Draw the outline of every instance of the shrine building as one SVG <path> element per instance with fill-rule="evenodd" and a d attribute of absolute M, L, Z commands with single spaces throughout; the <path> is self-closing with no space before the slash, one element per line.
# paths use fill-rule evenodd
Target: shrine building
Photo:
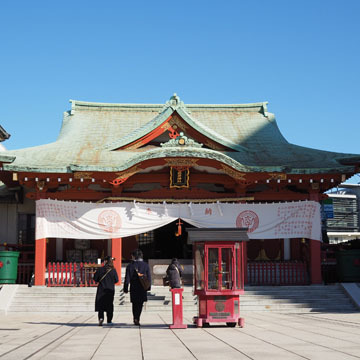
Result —
<path fill-rule="evenodd" d="M 11 219 L 6 230 L 2 229 L 0 242 L 23 242 L 19 235 L 19 226 L 24 226 L 28 244 L 30 231 L 37 230 L 32 236 L 35 249 L 35 285 L 46 285 L 50 280 L 50 264 L 59 263 L 74 264 L 82 262 L 91 263 L 110 255 L 114 256 L 117 271 L 121 273 L 121 263 L 130 261 L 130 252 L 137 247 L 142 248 L 146 260 L 179 258 L 191 260 L 191 246 L 187 240 L 186 227 L 248 228 L 249 241 L 247 245 L 247 282 L 253 284 L 267 284 L 271 271 L 272 284 L 317 284 L 322 282 L 320 260 L 321 238 L 321 223 L 320 202 L 328 196 L 324 193 L 359 172 L 360 155 L 330 152 L 290 144 L 281 134 L 273 114 L 268 111 L 266 102 L 246 104 L 184 104 L 175 93 L 166 104 L 121 104 L 89 102 L 70 100 L 71 109 L 65 112 L 59 137 L 55 142 L 30 148 L 0 152 L 0 180 L 10 189 L 21 189 L 20 206 L 0 208 Z"/>

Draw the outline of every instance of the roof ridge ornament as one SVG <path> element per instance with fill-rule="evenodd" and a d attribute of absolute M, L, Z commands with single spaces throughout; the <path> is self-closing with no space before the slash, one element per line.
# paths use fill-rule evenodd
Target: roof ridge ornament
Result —
<path fill-rule="evenodd" d="M 185 104 L 181 101 L 179 96 L 175 93 L 174 92 L 173 96 L 171 96 L 168 102 L 171 106 L 175 106 L 176 107 L 180 105 L 181 105 Z"/>
<path fill-rule="evenodd" d="M 174 139 L 170 139 L 168 142 L 159 144 L 162 147 L 193 147 L 200 148 L 204 145 L 200 143 L 199 143 L 192 139 L 185 136 L 183 132 L 180 132 L 179 136 L 178 136 Z"/>
<path fill-rule="evenodd" d="M 174 110 L 175 110 L 180 107 L 185 108 L 184 102 L 180 100 L 180 98 L 175 92 L 165 104 L 163 108 L 160 112 L 160 113 L 164 111 L 166 109 L 170 107 L 171 108 Z"/>

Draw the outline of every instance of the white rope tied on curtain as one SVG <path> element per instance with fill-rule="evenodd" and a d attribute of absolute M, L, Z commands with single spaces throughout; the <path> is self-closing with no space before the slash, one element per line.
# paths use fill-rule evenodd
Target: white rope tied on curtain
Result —
<path fill-rule="evenodd" d="M 221 217 L 222 215 L 223 217 L 223 213 L 220 202 L 218 200 L 216 204 L 217 206 L 218 211 Z"/>
<path fill-rule="evenodd" d="M 135 213 L 138 217 L 139 214 L 138 209 L 136 202 L 136 200 L 133 201 Z"/>
<path fill-rule="evenodd" d="M 192 207 L 192 203 L 191 201 L 188 205 L 188 206 L 190 213 L 191 218 L 194 214 L 194 212 Z"/>

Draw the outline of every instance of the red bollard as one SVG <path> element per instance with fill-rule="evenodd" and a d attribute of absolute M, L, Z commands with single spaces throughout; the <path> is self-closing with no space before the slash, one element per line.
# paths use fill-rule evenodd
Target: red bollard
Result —
<path fill-rule="evenodd" d="M 172 306 L 173 324 L 169 326 L 171 330 L 172 329 L 183 329 L 187 328 L 187 324 L 183 324 L 183 312 L 182 299 L 182 295 L 183 289 L 181 288 L 180 288 L 169 289 L 172 293 Z"/>

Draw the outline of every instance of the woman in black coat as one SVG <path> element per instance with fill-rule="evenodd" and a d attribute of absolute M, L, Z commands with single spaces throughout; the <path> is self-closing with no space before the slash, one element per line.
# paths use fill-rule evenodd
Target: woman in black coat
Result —
<path fill-rule="evenodd" d="M 169 286 L 172 288 L 181 288 L 181 287 L 182 267 L 176 258 L 173 258 L 171 263 L 168 267 L 166 271 L 167 277 L 168 282 L 169 280 Z"/>
<path fill-rule="evenodd" d="M 133 321 L 135 325 L 140 325 L 140 317 L 143 307 L 143 303 L 147 301 L 147 292 L 152 288 L 145 290 L 140 282 L 137 272 L 146 275 L 151 285 L 151 277 L 149 265 L 143 261 L 143 254 L 141 250 L 137 249 L 132 252 L 132 262 L 126 267 L 126 271 L 124 285 L 124 293 L 128 293 L 129 287 L 130 284 L 130 300 L 132 304 Z"/>
<path fill-rule="evenodd" d="M 95 304 L 95 311 L 98 311 L 99 326 L 102 326 L 104 319 L 104 312 L 106 312 L 107 318 L 107 323 L 110 324 L 112 323 L 113 313 L 113 303 L 115 291 L 115 284 L 119 281 L 117 272 L 113 264 L 114 259 L 109 256 L 105 258 L 105 262 L 104 266 L 98 269 L 94 275 L 93 279 L 98 283 Z"/>

